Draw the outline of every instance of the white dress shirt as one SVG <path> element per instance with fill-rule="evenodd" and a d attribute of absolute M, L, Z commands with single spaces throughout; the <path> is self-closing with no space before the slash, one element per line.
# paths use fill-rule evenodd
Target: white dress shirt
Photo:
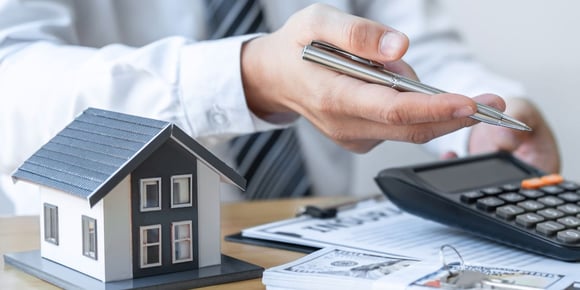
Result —
<path fill-rule="evenodd" d="M 225 155 L 223 140 L 233 135 L 269 129 L 273 126 L 258 119 L 247 109 L 240 74 L 240 48 L 242 43 L 256 35 L 236 37 L 206 42 L 206 24 L 204 13 L 204 1 L 128 0 L 37 1 L 25 0 L 0 0 L 0 139 L 2 143 L 0 154 L 0 205 L 0 214 L 37 214 L 38 210 L 36 187 L 22 183 L 13 184 L 9 175 L 26 159 L 89 106 L 144 116 L 173 122 L 227 161 L 232 157 Z M 504 96 L 520 96 L 524 93 L 519 85 L 489 72 L 470 57 L 434 1 L 407 0 L 355 1 L 323 1 L 342 10 L 381 22 L 405 33 L 410 37 L 411 46 L 404 59 L 412 65 L 423 82 L 451 91 L 472 95 L 490 91 Z M 352 155 L 324 137 L 304 119 L 297 122 L 301 143 L 305 149 L 307 164 L 317 194 L 349 194 Z M 269 0 L 262 2 L 268 27 L 273 31 L 280 27 L 290 15 L 315 1 L 298 1 Z M 428 147 L 435 152 L 453 150 L 465 155 L 468 129 L 429 142 Z M 237 192 L 225 190 L 222 200 L 234 200 L 240 197 Z"/>

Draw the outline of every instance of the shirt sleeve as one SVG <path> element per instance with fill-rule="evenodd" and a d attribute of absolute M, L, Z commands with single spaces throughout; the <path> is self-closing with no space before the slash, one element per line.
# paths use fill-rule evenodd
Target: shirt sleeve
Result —
<path fill-rule="evenodd" d="M 198 41 L 190 37 L 164 37 L 141 46 L 131 46 L 114 43 L 102 46 L 83 45 L 91 35 L 84 35 L 85 41 L 79 41 L 75 26 L 73 1 L 32 1 L 6 0 L 0 6 L 0 94 L 2 98 L 0 109 L 0 139 L 3 143 L 0 153 L 0 199 L 4 204 L 0 211 L 21 214 L 37 214 L 37 208 L 29 205 L 38 203 L 35 186 L 27 184 L 13 185 L 10 176 L 20 164 L 88 107 L 112 110 L 172 122 L 212 150 L 218 150 L 220 144 L 234 135 L 269 129 L 277 126 L 262 121 L 247 109 L 241 78 L 240 57 L 242 43 L 259 35 L 248 35 L 213 41 Z M 99 8 L 107 9 L 108 1 Z M 160 20 L 175 22 L 168 18 Z"/>
<path fill-rule="evenodd" d="M 240 69 L 240 51 L 242 43 L 257 35 L 250 35 L 214 41 L 197 41 L 182 37 L 167 37 L 140 47 L 132 47 L 120 44 L 113 44 L 97 48 L 78 45 L 73 18 L 74 11 L 62 1 L 8 1 L 0 7 L 0 93 L 4 102 L 0 109 L 0 140 L 4 140 L 0 157 L 1 173 L 6 174 L 13 171 L 25 159 L 57 133 L 87 107 L 96 107 L 173 122 L 192 136 L 209 146 L 228 134 L 237 134 L 263 130 L 271 125 L 261 122 L 248 110 L 243 92 Z"/>
<path fill-rule="evenodd" d="M 514 97 L 525 97 L 525 92 L 521 84 L 492 72 L 481 63 L 471 54 L 445 13 L 436 1 L 408 0 L 395 0 L 391 1 L 358 1 L 359 8 L 370 18 L 383 23 L 407 34 L 410 40 L 410 46 L 403 59 L 412 66 L 422 82 L 446 91 L 473 96 L 485 93 L 493 93 L 505 98 Z M 441 154 L 448 151 L 454 151 L 460 156 L 466 155 L 470 128 L 465 128 L 435 139 L 425 145 L 428 150 L 436 154 Z"/>

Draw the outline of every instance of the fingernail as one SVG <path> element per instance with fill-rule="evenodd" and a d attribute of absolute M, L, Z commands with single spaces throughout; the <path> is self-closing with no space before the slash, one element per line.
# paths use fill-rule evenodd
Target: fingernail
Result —
<path fill-rule="evenodd" d="M 402 54 L 402 50 L 406 50 L 405 46 L 406 40 L 405 42 L 405 37 L 402 33 L 395 31 L 388 31 L 382 36 L 379 49 L 381 54 L 386 57 L 391 58 L 397 58 Z"/>
<path fill-rule="evenodd" d="M 470 106 L 464 106 L 466 107 L 462 107 L 454 111 L 453 116 L 455 118 L 461 118 L 470 116 L 474 114 L 475 113 L 474 108 L 473 108 Z"/>

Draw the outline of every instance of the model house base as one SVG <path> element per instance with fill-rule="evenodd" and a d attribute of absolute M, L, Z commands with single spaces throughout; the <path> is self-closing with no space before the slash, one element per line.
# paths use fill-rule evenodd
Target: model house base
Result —
<path fill-rule="evenodd" d="M 257 278 L 261 278 L 264 268 L 224 255 L 220 256 L 222 263 L 218 265 L 203 267 L 196 270 L 190 270 L 147 277 L 110 282 L 103 282 L 77 271 L 41 257 L 39 250 L 6 254 L 4 256 L 5 263 L 52 284 L 65 289 L 101 289 L 105 290 L 122 289 L 188 289 Z"/>

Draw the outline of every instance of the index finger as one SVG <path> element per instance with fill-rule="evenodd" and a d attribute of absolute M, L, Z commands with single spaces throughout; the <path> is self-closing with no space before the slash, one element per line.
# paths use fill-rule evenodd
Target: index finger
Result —
<path fill-rule="evenodd" d="M 442 122 L 467 117 L 474 114 L 478 108 L 475 101 L 468 97 L 456 94 L 439 94 L 433 95 L 411 92 L 400 92 L 385 86 L 368 83 L 344 76 L 337 76 L 335 91 L 337 92 L 336 107 L 342 109 L 344 114 L 391 125 L 407 125 L 425 123 Z"/>

